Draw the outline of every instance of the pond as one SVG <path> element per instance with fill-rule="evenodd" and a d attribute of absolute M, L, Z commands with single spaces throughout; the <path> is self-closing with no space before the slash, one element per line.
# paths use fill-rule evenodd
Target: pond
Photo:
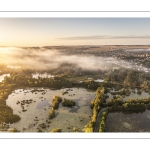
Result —
<path fill-rule="evenodd" d="M 8 76 L 9 78 L 10 74 L 2 74 L 4 75 L 0 75 L 0 81 L 1 83 L 3 79 L 4 81 L 4 77 L 7 76 Z"/>
<path fill-rule="evenodd" d="M 93 81 L 97 82 L 104 82 L 104 80 L 102 79 L 98 79 Z"/>
<path fill-rule="evenodd" d="M 145 112 L 125 114 L 121 112 L 117 112 L 109 113 L 106 120 L 106 132 L 150 132 L 150 111 L 148 110 L 145 111 Z"/>
<path fill-rule="evenodd" d="M 61 128 L 63 133 L 64 132 L 73 132 L 73 127 L 77 128 L 79 132 L 82 132 L 83 127 L 90 121 L 92 113 L 92 111 L 90 107 L 90 102 L 95 96 L 95 91 L 85 90 L 87 89 L 81 88 L 73 88 L 57 90 L 53 90 L 46 88 L 28 88 L 24 89 L 20 89 L 13 91 L 6 101 L 7 105 L 11 107 L 13 109 L 13 113 L 18 114 L 21 118 L 22 119 L 18 122 L 13 124 L 13 128 L 14 127 L 21 132 L 37 132 L 42 129 L 42 132 L 49 132 L 54 128 Z M 63 107 L 61 103 L 59 104 L 59 108 L 55 111 L 56 117 L 52 119 L 48 120 L 49 112 L 51 107 L 52 99 L 54 95 L 62 96 L 60 97 L 73 100 L 76 102 L 76 106 L 72 107 L 73 108 Z M 67 91 L 66 94 L 62 95 L 62 92 L 64 92 Z"/>

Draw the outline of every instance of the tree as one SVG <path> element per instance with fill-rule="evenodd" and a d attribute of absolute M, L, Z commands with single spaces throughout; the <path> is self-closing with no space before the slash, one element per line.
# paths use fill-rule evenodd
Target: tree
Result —
<path fill-rule="evenodd" d="M 55 117 L 55 112 L 54 108 L 51 108 L 49 114 L 49 118 L 51 119 Z"/>

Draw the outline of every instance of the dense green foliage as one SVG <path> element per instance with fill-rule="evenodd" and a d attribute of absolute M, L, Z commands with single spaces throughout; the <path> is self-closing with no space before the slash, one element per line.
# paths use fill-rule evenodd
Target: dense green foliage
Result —
<path fill-rule="evenodd" d="M 33 78 L 29 75 L 28 75 L 21 73 L 14 73 L 10 74 L 10 77 L 5 77 L 4 82 L 3 80 L 4 84 L 17 84 L 19 86 L 37 87 L 46 87 L 59 89 L 65 86 L 66 87 L 72 87 L 72 85 L 70 81 L 65 79 L 65 77 L 63 76 L 57 76 L 53 78 L 44 78 L 38 77 L 38 79 L 34 78 Z"/>
<path fill-rule="evenodd" d="M 105 130 L 105 122 L 108 114 L 108 110 L 104 110 L 106 111 L 103 111 L 100 117 L 100 123 L 99 128 L 99 132 L 104 132 Z"/>
<path fill-rule="evenodd" d="M 0 122 L 3 123 L 1 122 L 10 123 L 14 123 L 20 120 L 21 119 L 20 116 L 13 114 L 13 110 L 8 106 L 6 105 L 6 101 L 5 101 L 11 93 L 15 88 L 16 87 L 16 83 L 6 83 L 6 82 L 8 78 L 7 76 L 6 76 L 3 81 L 3 82 L 0 83 Z"/>
<path fill-rule="evenodd" d="M 129 110 L 133 111 L 136 110 L 134 111 L 139 110 L 146 110 L 146 105 L 143 103 L 125 103 L 121 106 L 123 106 L 123 110 Z"/>
<path fill-rule="evenodd" d="M 74 100 L 70 100 L 64 99 L 62 102 L 62 106 L 66 107 L 70 107 L 75 106 L 75 101 Z"/>
<path fill-rule="evenodd" d="M 56 109 L 59 107 L 59 104 L 62 100 L 62 98 L 58 96 L 54 96 L 52 102 L 52 106 L 55 110 Z"/>
<path fill-rule="evenodd" d="M 55 112 L 54 108 L 51 108 L 49 114 L 49 118 L 51 119 L 55 117 Z"/>
<path fill-rule="evenodd" d="M 78 129 L 77 128 L 73 128 L 73 132 L 78 132 Z"/>
<path fill-rule="evenodd" d="M 131 98 L 129 99 L 125 102 L 124 102 L 121 100 L 120 99 L 118 104 L 118 99 L 113 99 L 109 101 L 108 100 L 107 106 L 109 106 L 108 110 L 111 111 L 142 111 L 147 109 L 145 108 L 149 108 L 150 98 L 149 96 L 146 100 L 146 98 L 144 99 L 137 99 Z"/>
<path fill-rule="evenodd" d="M 52 132 L 61 132 L 63 130 L 59 128 L 55 128 L 50 131 Z"/>
<path fill-rule="evenodd" d="M 139 71 L 128 69 L 119 69 L 117 70 L 111 71 L 107 73 L 106 74 L 105 80 L 109 83 L 113 84 L 113 87 L 116 87 L 117 85 L 123 87 L 140 88 L 150 93 L 150 73 L 146 73 Z M 125 91 L 121 91 L 123 92 L 119 94 L 128 95 L 129 93 Z M 140 90 L 138 91 L 139 93 L 140 95 Z"/>
<path fill-rule="evenodd" d="M 4 122 L 7 123 L 13 123 L 19 121 L 21 118 L 17 115 L 13 114 L 13 111 L 9 106 L 0 104 L 0 123 Z"/>
<path fill-rule="evenodd" d="M 115 95 L 114 97 L 107 102 L 107 106 L 115 106 L 118 105 L 116 106 L 121 105 L 124 103 L 122 98 L 118 95 Z"/>
<path fill-rule="evenodd" d="M 106 88 L 102 86 L 96 90 L 96 94 L 95 99 L 92 99 L 90 105 L 90 106 L 93 110 L 93 113 L 90 122 L 84 126 L 83 132 L 93 132 L 94 130 L 95 123 L 97 119 L 98 112 L 99 112 L 101 107 L 107 107 L 107 111 L 101 114 L 103 115 L 100 118 L 101 121 L 100 122 L 99 132 L 104 132 L 105 130 L 105 122 L 108 112 L 121 111 L 126 113 L 127 112 L 142 112 L 146 110 L 146 109 L 150 109 L 150 95 L 148 98 L 142 99 L 136 99 L 132 98 L 129 99 L 125 102 L 122 97 L 129 96 L 130 94 L 130 90 L 123 88 L 122 87 L 119 91 L 115 91 L 110 94 L 112 94 L 114 95 L 112 99 L 111 99 L 106 103 L 105 99 L 107 98 L 106 92 Z M 138 93 L 139 89 L 137 92 Z M 134 90 L 133 91 L 134 93 Z"/>
<path fill-rule="evenodd" d="M 16 128 L 12 128 L 8 131 L 11 132 L 19 132 Z"/>
<path fill-rule="evenodd" d="M 105 88 L 103 86 L 99 87 L 96 91 L 96 94 L 95 99 L 92 100 L 90 104 L 90 105 L 93 110 L 92 116 L 90 122 L 87 123 L 84 127 L 83 131 L 86 132 L 93 132 L 94 130 L 94 128 L 96 121 L 99 110 L 100 111 L 102 103 L 106 102 L 105 101 Z"/>

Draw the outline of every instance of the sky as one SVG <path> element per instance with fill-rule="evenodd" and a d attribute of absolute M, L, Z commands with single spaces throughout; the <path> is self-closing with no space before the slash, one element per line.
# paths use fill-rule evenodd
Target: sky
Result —
<path fill-rule="evenodd" d="M 27 46 L 47 46 L 68 45 L 143 45 L 150 44 L 150 18 L 0 18 L 0 46 L 18 46 L 22 47 Z"/>

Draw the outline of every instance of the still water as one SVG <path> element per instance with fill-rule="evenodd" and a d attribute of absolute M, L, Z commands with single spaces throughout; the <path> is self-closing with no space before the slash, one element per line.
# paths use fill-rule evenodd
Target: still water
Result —
<path fill-rule="evenodd" d="M 106 132 L 150 132 L 150 111 L 148 110 L 147 110 L 144 112 L 137 113 L 125 114 L 121 112 L 117 112 L 109 113 L 106 120 Z"/>
<path fill-rule="evenodd" d="M 112 112 L 108 114 L 106 121 L 106 132 L 150 132 L 150 111 L 148 110 L 144 111 L 146 112 L 132 113 L 125 113 L 127 114 L 120 112 Z M 142 91 L 140 95 L 138 94 L 137 93 L 137 89 L 135 89 L 135 92 L 131 91 L 130 95 L 123 98 L 123 101 L 127 101 L 130 98 L 136 98 L 140 99 L 143 98 L 147 98 L 149 95 L 149 93 L 147 93 L 144 91 Z M 106 99 L 106 103 L 107 102 L 114 96 L 110 93 L 108 93 L 106 94 L 110 97 Z"/>
<path fill-rule="evenodd" d="M 3 81 L 5 76 L 9 77 L 11 75 L 9 74 L 2 74 L 4 75 L 0 75 L 0 82 L 2 82 L 2 79 Z"/>

